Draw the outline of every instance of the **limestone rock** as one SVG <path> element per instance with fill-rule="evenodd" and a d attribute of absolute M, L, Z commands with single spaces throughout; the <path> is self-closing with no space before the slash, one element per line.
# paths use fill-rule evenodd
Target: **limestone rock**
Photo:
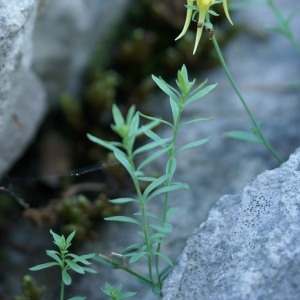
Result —
<path fill-rule="evenodd" d="M 300 292 L 300 275 L 299 271 L 300 263 L 300 213 L 299 209 L 300 197 L 300 148 L 280 167 L 271 171 L 266 171 L 256 178 L 239 193 L 234 195 L 224 195 L 210 212 L 209 217 L 189 239 L 177 265 L 164 285 L 164 300 L 188 299 L 298 299 Z"/>
<path fill-rule="evenodd" d="M 0 6 L 0 76 L 1 80 L 0 91 L 0 154 L 0 177 L 7 169 L 22 153 L 37 129 L 39 123 L 43 116 L 45 109 L 45 95 L 42 87 L 35 75 L 30 70 L 32 62 L 32 34 L 35 21 L 37 6 L 37 1 L 33 0 L 26 0 L 22 1 L 14 0 L 2 0 Z"/>

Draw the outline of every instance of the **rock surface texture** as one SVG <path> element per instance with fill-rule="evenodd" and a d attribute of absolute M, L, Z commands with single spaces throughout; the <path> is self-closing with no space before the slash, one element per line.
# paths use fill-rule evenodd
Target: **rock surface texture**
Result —
<path fill-rule="evenodd" d="M 198 230 L 188 239 L 187 244 L 176 266 L 164 285 L 164 300 L 188 299 L 299 299 L 300 291 L 300 205 L 300 149 L 286 162 L 280 167 L 271 171 L 267 171 L 258 176 L 238 194 L 223 196 L 210 212 L 207 221 L 201 224 Z"/>
<path fill-rule="evenodd" d="M 9 168 L 22 154 L 37 130 L 49 103 L 55 105 L 61 92 L 67 92 L 76 98 L 80 90 L 81 78 L 93 51 L 105 37 L 109 28 L 116 22 L 123 12 L 128 0 L 113 0 L 109 1 L 87 0 L 63 0 L 44 1 L 30 0 L 0 0 L 0 7 L 0 112 L 0 176 L 4 174 Z"/>
<path fill-rule="evenodd" d="M 36 131 L 46 109 L 45 94 L 41 84 L 31 69 L 33 55 L 32 48 L 32 35 L 35 22 L 37 7 L 37 1 L 33 0 L 26 0 L 22 1 L 14 0 L 1 0 L 0 7 L 0 78 L 1 82 L 0 89 L 0 162 L 0 177 L 9 167 L 22 153 Z"/>

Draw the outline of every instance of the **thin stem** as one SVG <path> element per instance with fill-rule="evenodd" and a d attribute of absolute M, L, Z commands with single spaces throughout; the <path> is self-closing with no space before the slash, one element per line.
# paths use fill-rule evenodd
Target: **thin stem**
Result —
<path fill-rule="evenodd" d="M 148 228 L 147 220 L 145 203 L 143 199 L 143 197 L 138 180 L 137 176 L 135 175 L 136 173 L 135 167 L 133 159 L 132 149 L 127 149 L 127 151 L 128 159 L 131 165 L 133 171 L 131 172 L 131 176 L 134 183 L 135 189 L 137 193 L 138 199 L 140 200 L 140 204 L 142 216 L 143 231 L 147 249 L 147 257 L 148 267 L 149 277 L 151 281 L 151 285 L 153 285 L 152 261 L 151 247 L 150 242 Z"/>
<path fill-rule="evenodd" d="M 259 125 L 252 113 L 243 97 L 240 92 L 232 77 L 226 64 L 222 54 L 215 36 L 213 36 L 212 41 L 221 64 L 228 78 L 228 79 L 239 98 L 246 111 L 250 118 L 261 140 L 263 144 L 273 156 L 277 159 L 279 163 L 283 163 L 283 161 L 281 158 L 268 142 L 265 137 L 261 130 Z"/>
<path fill-rule="evenodd" d="M 61 285 L 60 296 L 60 300 L 64 300 L 64 283 L 62 278 Z"/>
<path fill-rule="evenodd" d="M 149 278 L 142 275 L 141 274 L 134 271 L 132 269 L 121 263 L 116 262 L 116 261 L 111 259 L 104 255 L 100 254 L 99 255 L 100 257 L 110 263 L 117 269 L 121 269 L 131 274 L 145 282 L 146 282 L 150 285 L 153 286 L 153 280 L 149 279 Z"/>
<path fill-rule="evenodd" d="M 182 109 L 179 109 L 178 117 L 174 125 L 173 130 L 172 146 L 169 152 L 169 163 L 170 161 L 168 168 L 167 173 L 170 173 L 172 169 L 174 158 L 175 160 L 175 148 L 179 127 L 180 118 L 181 118 Z M 168 207 L 169 193 L 168 191 L 166 194 L 165 192 L 164 205 L 162 224 L 163 227 L 166 221 Z M 158 282 L 160 281 L 159 278 L 159 264 L 160 258 L 157 254 L 156 259 L 156 273 L 158 277 Z M 172 178 L 174 176 L 170 176 L 166 182 L 166 186 L 168 186 L 171 184 Z M 157 246 L 156 252 L 159 253 L 160 251 L 161 246 L 162 242 L 159 242 Z"/>

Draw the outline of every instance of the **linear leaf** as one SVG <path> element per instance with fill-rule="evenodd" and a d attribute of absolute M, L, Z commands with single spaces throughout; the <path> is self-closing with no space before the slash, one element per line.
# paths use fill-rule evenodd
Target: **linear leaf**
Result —
<path fill-rule="evenodd" d="M 168 121 L 162 119 L 158 119 L 154 117 L 148 116 L 140 112 L 138 113 L 144 118 L 148 120 L 156 121 L 159 120 L 159 123 L 162 123 L 172 127 L 174 126 L 169 122 L 166 122 Z"/>
<path fill-rule="evenodd" d="M 97 271 L 93 269 L 87 267 L 83 267 L 83 270 L 86 272 L 91 273 L 95 273 L 93 274 L 97 273 Z"/>
<path fill-rule="evenodd" d="M 154 177 L 150 177 L 142 176 L 137 178 L 139 179 L 137 180 L 147 182 L 152 182 L 156 180 L 156 178 Z"/>
<path fill-rule="evenodd" d="M 158 178 L 150 184 L 148 185 L 143 194 L 143 198 L 146 199 L 147 199 L 149 194 L 155 189 L 162 184 L 168 179 L 170 175 L 168 174 L 164 174 L 164 175 Z"/>
<path fill-rule="evenodd" d="M 177 102 L 175 101 L 171 98 L 170 99 L 170 103 L 173 119 L 174 125 L 178 119 L 179 113 L 179 108 Z"/>
<path fill-rule="evenodd" d="M 186 106 L 190 104 L 195 101 L 196 101 L 200 98 L 201 98 L 207 94 L 213 89 L 217 86 L 218 83 L 214 83 L 216 84 L 210 85 L 199 91 L 192 96 L 188 98 L 185 102 L 185 104 Z"/>
<path fill-rule="evenodd" d="M 141 226 L 141 223 L 134 219 L 130 217 L 124 216 L 114 216 L 110 217 L 104 218 L 104 220 L 109 221 L 126 222 L 135 224 L 139 226 Z"/>
<path fill-rule="evenodd" d="M 148 151 L 159 146 L 161 146 L 166 143 L 169 139 L 161 139 L 161 141 L 154 141 L 146 144 L 140 147 L 133 152 L 133 156 L 134 156 L 143 152 Z"/>
<path fill-rule="evenodd" d="M 254 143 L 263 144 L 260 138 L 256 136 L 251 133 L 244 131 L 240 131 L 237 130 L 233 131 L 229 131 L 225 133 L 225 137 L 226 136 L 236 139 L 237 139 Z"/>
<path fill-rule="evenodd" d="M 58 252 L 53 250 L 46 250 L 47 255 L 55 260 L 61 265 L 62 263 L 62 261 L 59 255 L 58 256 Z"/>
<path fill-rule="evenodd" d="M 66 264 L 73 270 L 78 273 L 83 274 L 85 273 L 82 267 L 80 266 L 75 262 L 71 260 L 67 259 L 65 259 Z"/>
<path fill-rule="evenodd" d="M 148 164 L 160 156 L 167 152 L 170 148 L 171 147 L 166 147 L 168 148 L 162 149 L 156 152 L 151 155 L 139 165 L 137 169 L 140 170 L 146 166 Z"/>
<path fill-rule="evenodd" d="M 50 262 L 46 263 L 40 264 L 31 268 L 28 269 L 32 271 L 36 271 L 40 270 L 54 266 L 59 266 L 61 265 L 56 262 Z"/>
<path fill-rule="evenodd" d="M 75 229 L 74 231 L 70 233 L 66 240 L 67 245 L 70 245 L 72 240 L 74 237 L 76 233 Z"/>
<path fill-rule="evenodd" d="M 129 162 L 125 153 L 119 149 L 115 149 L 114 152 L 114 154 L 118 161 L 122 164 L 129 174 L 131 174 L 132 168 Z"/>
<path fill-rule="evenodd" d="M 78 255 L 70 253 L 71 254 L 67 254 L 72 257 L 73 257 L 75 262 L 79 261 L 80 262 L 86 265 L 92 264 L 87 260 L 92 258 L 96 255 L 95 253 L 91 253 L 78 256 Z"/>
<path fill-rule="evenodd" d="M 111 200 L 109 200 L 110 203 L 117 204 L 122 204 L 131 202 L 140 203 L 135 199 L 131 198 L 127 198 L 123 197 L 125 198 L 118 198 Z"/>
<path fill-rule="evenodd" d="M 210 137 L 209 137 L 196 141 L 189 143 L 183 146 L 178 150 L 176 151 L 176 155 L 177 155 L 185 150 L 196 147 L 198 147 L 206 143 L 210 140 Z"/>
<path fill-rule="evenodd" d="M 153 198 L 159 195 L 164 193 L 168 193 L 175 190 L 182 189 L 187 189 L 189 188 L 187 184 L 185 183 L 173 183 L 173 184 L 169 186 L 163 187 L 154 191 L 147 199 L 147 203 L 148 202 Z"/>
<path fill-rule="evenodd" d="M 99 145 L 112 151 L 114 151 L 119 148 L 115 147 L 118 145 L 122 146 L 122 144 L 120 143 L 114 143 L 114 144 L 110 142 L 105 141 L 90 134 L 87 134 L 88 139 L 93 142 Z"/>
<path fill-rule="evenodd" d="M 200 118 L 192 120 L 185 122 L 180 125 L 180 128 L 182 128 L 187 125 L 200 122 L 208 121 L 213 119 L 213 117 L 209 118 Z"/>
<path fill-rule="evenodd" d="M 153 75 L 152 74 L 152 78 L 161 90 L 167 94 L 169 96 L 175 100 L 176 99 L 178 99 L 178 97 L 168 86 L 164 81 L 157 77 Z"/>

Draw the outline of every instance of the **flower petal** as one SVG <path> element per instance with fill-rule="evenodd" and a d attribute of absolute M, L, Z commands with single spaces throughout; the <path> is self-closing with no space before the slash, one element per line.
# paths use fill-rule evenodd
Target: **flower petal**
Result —
<path fill-rule="evenodd" d="M 175 40 L 177 40 L 184 36 L 184 35 L 187 31 L 191 21 L 192 15 L 192 9 L 188 9 L 187 7 L 187 13 L 185 22 L 184 27 L 181 33 L 180 34 Z M 187 0 L 187 5 L 192 5 L 194 0 Z"/>
<path fill-rule="evenodd" d="M 233 23 L 231 19 L 228 11 L 227 0 L 223 0 L 223 8 L 226 16 L 228 20 L 231 24 L 232 26 L 233 24 Z"/>

